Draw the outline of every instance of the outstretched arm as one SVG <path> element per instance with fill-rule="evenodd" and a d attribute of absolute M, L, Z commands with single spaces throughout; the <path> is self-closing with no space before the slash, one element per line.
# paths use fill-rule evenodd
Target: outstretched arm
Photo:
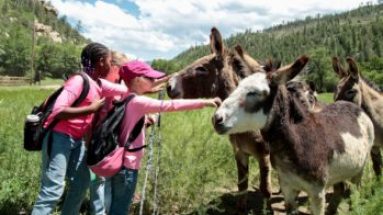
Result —
<path fill-rule="evenodd" d="M 182 111 L 189 110 L 200 109 L 204 107 L 216 107 L 220 105 L 221 101 L 219 98 L 209 99 L 190 99 L 168 100 L 158 100 L 143 96 L 138 96 L 134 99 L 133 103 L 140 107 L 138 111 L 142 111 L 142 114 L 162 112 L 167 112 Z"/>

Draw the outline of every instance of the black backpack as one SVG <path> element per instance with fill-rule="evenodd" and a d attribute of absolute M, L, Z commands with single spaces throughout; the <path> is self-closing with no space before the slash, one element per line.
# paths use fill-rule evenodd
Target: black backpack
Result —
<path fill-rule="evenodd" d="M 113 108 L 108 112 L 107 116 L 103 119 L 101 123 L 97 125 L 93 131 L 91 139 L 88 144 L 87 155 L 87 166 L 93 166 L 97 164 L 105 158 L 107 160 L 108 155 L 115 151 L 120 145 L 119 143 L 120 129 L 125 113 L 126 108 L 128 104 L 135 95 L 133 94 L 120 101 L 115 101 L 113 104 Z M 137 138 L 141 131 L 144 125 L 145 119 L 143 116 L 135 125 L 133 129 L 130 133 L 127 143 L 126 142 L 124 146 L 127 151 L 133 152 L 138 151 L 147 146 L 146 145 L 132 149 L 129 149 L 130 144 Z"/>
<path fill-rule="evenodd" d="M 56 100 L 63 90 L 62 86 L 53 93 L 39 106 L 34 106 L 31 113 L 27 118 L 24 125 L 24 148 L 28 151 L 39 151 L 42 149 L 42 145 L 44 138 L 48 132 L 50 130 L 56 126 L 59 121 L 58 119 L 54 119 L 45 129 L 43 126 L 49 115 L 51 114 Z M 81 72 L 82 73 L 75 73 L 79 75 L 83 78 L 83 87 L 82 91 L 80 95 L 74 102 L 70 107 L 74 107 L 78 105 L 85 99 L 89 92 L 90 87 L 89 82 L 87 75 Z M 49 144 L 48 146 L 48 153 L 49 151 Z"/>

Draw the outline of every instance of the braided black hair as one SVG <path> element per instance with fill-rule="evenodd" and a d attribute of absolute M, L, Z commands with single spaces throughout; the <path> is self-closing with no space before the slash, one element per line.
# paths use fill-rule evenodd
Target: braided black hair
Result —
<path fill-rule="evenodd" d="M 110 51 L 109 50 L 105 45 L 99 43 L 93 42 L 91 43 L 90 43 L 84 47 L 81 53 L 81 63 L 84 69 L 84 70 L 87 74 L 91 74 L 94 71 L 96 64 L 100 59 L 100 58 L 104 57 L 108 55 Z"/>

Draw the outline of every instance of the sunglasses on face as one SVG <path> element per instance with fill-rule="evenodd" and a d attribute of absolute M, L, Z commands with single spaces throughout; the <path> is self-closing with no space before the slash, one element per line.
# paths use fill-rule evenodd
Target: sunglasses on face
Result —
<path fill-rule="evenodd" d="M 140 76 L 143 78 L 152 82 L 156 80 L 153 78 L 148 77 L 144 76 Z"/>

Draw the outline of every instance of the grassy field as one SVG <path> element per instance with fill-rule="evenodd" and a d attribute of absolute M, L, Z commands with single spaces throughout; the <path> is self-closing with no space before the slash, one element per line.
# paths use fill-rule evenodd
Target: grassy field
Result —
<path fill-rule="evenodd" d="M 212 128 L 210 120 L 213 109 L 205 109 L 205 110 L 180 113 L 167 113 L 163 115 L 160 131 L 162 148 L 161 153 L 160 173 L 158 181 L 159 203 L 161 214 L 207 214 L 207 211 L 216 211 L 208 214 L 228 214 L 219 209 L 221 197 L 236 191 L 236 167 L 230 143 L 226 137 L 215 134 Z M 40 176 L 40 153 L 27 152 L 22 148 L 23 132 L 23 122 L 25 117 L 34 105 L 42 101 L 52 90 L 42 89 L 35 87 L 22 87 L 20 88 L 0 88 L 0 184 L 0 214 L 17 214 L 21 211 L 30 212 L 38 191 Z M 339 209 L 339 214 L 383 214 L 383 182 L 376 181 L 369 163 L 365 171 L 361 188 L 351 187 L 352 193 L 350 200 L 344 200 Z M 258 168 L 256 162 L 251 158 L 250 171 L 250 190 L 258 186 Z M 141 196 L 142 183 L 145 173 L 145 165 L 141 170 L 137 191 Z M 153 187 L 149 184 L 146 195 L 152 204 Z M 331 102 L 332 94 L 323 94 L 318 97 L 327 102 Z M 353 209 L 350 213 L 347 202 L 351 201 Z M 149 182 L 154 181 L 154 175 L 150 173 Z M 231 202 L 231 207 L 235 208 L 235 202 Z"/>
<path fill-rule="evenodd" d="M 333 94 L 331 93 L 321 93 L 323 94 L 319 94 L 318 97 L 319 101 L 324 102 L 328 104 L 329 104 L 333 102 Z"/>

